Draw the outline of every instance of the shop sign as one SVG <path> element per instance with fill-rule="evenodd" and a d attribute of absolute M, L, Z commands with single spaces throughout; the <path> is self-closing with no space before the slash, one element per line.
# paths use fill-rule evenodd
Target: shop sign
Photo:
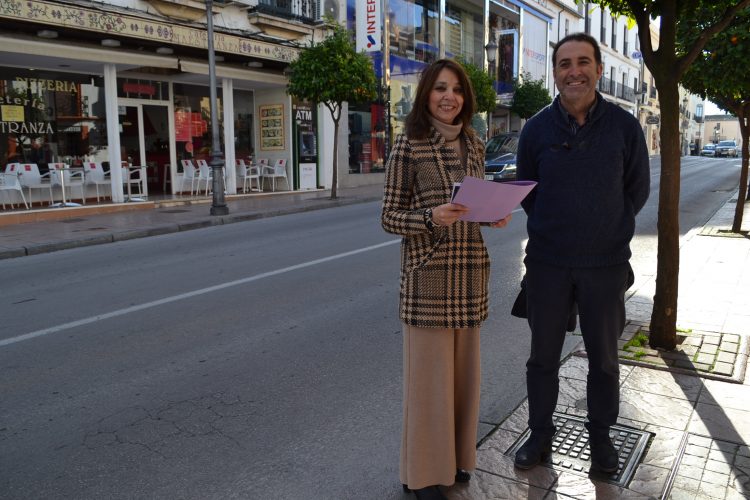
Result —
<path fill-rule="evenodd" d="M 659 124 L 660 119 L 659 118 L 658 116 L 647 116 L 645 122 L 646 120 L 646 124 L 650 124 L 652 125 Z"/>
<path fill-rule="evenodd" d="M 29 135 L 30 134 L 52 134 L 54 133 L 51 122 L 4 122 L 4 121 L 0 123 L 0 133 L 13 133 Z"/>
<path fill-rule="evenodd" d="M 136 94 L 143 95 L 154 96 L 156 92 L 155 86 L 148 84 L 135 83 L 127 82 L 123 84 L 122 89 L 124 93 L 129 94 Z"/>
<path fill-rule="evenodd" d="M 24 107 L 16 105 L 2 105 L 1 108 L 2 121 L 7 122 L 20 122 L 24 121 Z"/>
<path fill-rule="evenodd" d="M 632 58 L 635 59 L 641 59 L 642 57 L 642 53 L 639 51 L 634 51 L 632 54 Z"/>
<path fill-rule="evenodd" d="M 356 0 L 356 48 L 357 52 L 373 52 L 380 51 L 382 47 L 381 35 L 382 31 L 380 8 L 380 0 Z"/>

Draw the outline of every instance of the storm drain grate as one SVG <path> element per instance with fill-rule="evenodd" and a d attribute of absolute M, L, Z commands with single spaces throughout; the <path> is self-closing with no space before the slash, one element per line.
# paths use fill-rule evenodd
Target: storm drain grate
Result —
<path fill-rule="evenodd" d="M 86 221 L 86 219 L 80 218 L 67 218 L 69 219 L 64 219 L 60 220 L 60 222 L 65 223 L 75 223 L 82 222 Z"/>
<path fill-rule="evenodd" d="M 164 213 L 176 214 L 179 213 L 185 213 L 190 212 L 190 210 L 182 209 L 170 209 L 166 210 L 162 210 L 159 212 Z"/>
<path fill-rule="evenodd" d="M 584 418 L 555 413 L 553 417 L 557 431 L 553 440 L 553 450 L 550 458 L 542 464 L 556 470 L 565 471 L 586 476 L 590 474 L 599 480 L 624 487 L 629 483 L 653 434 L 651 433 L 620 425 L 611 426 L 610 436 L 619 456 L 619 467 L 615 473 L 609 474 L 597 471 L 590 471 L 591 467 L 590 454 L 588 443 L 588 432 L 584 425 Z M 528 428 L 506 452 L 511 458 L 531 434 Z"/>

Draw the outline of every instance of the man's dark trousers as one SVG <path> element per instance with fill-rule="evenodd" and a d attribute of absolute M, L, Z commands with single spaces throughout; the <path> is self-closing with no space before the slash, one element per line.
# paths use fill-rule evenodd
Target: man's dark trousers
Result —
<path fill-rule="evenodd" d="M 587 386 L 588 420 L 586 426 L 591 434 L 604 435 L 616 422 L 619 410 L 619 389 L 618 340 L 624 328 L 625 320 L 624 295 L 632 278 L 632 271 L 628 262 L 607 267 L 575 268 L 553 266 L 526 258 L 527 308 L 528 320 L 532 334 L 531 354 L 527 364 L 527 385 L 529 405 L 529 426 L 532 431 L 544 437 L 551 437 L 555 430 L 552 418 L 557 402 L 559 389 L 558 369 L 570 311 L 574 301 L 578 307 L 580 326 L 589 362 Z"/>

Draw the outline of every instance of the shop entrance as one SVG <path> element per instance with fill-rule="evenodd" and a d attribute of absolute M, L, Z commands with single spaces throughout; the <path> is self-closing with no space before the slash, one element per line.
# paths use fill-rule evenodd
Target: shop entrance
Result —
<path fill-rule="evenodd" d="M 141 102 L 130 100 L 120 99 L 118 108 L 119 114 L 121 152 L 122 160 L 126 161 L 135 166 L 142 165 L 147 167 L 148 189 L 149 194 L 165 194 L 165 189 L 168 181 L 170 157 L 169 144 L 169 131 L 168 108 L 167 104 L 156 104 L 152 101 Z"/>

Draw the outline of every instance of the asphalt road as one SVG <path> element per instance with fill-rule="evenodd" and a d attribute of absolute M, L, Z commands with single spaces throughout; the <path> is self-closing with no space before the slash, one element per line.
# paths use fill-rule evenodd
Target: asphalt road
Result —
<path fill-rule="evenodd" d="M 397 317 L 398 239 L 379 229 L 379 203 L 369 203 L 1 261 L 0 319 L 0 498 L 46 498 L 295 499 L 402 498 L 397 469 L 401 411 L 401 335 Z M 484 231 L 493 262 L 491 316 L 483 329 L 483 383 L 480 437 L 490 431 L 525 398 L 524 365 L 528 349 L 528 329 L 524 322 L 508 315 L 521 275 L 525 230 L 523 213 L 517 213 L 508 229 Z M 739 161 L 687 157 L 683 163 L 681 232 L 703 223 L 728 199 L 738 180 Z M 659 162 L 653 164 L 653 195 L 638 221 L 633 263 L 640 280 L 655 270 L 657 198 Z"/>

